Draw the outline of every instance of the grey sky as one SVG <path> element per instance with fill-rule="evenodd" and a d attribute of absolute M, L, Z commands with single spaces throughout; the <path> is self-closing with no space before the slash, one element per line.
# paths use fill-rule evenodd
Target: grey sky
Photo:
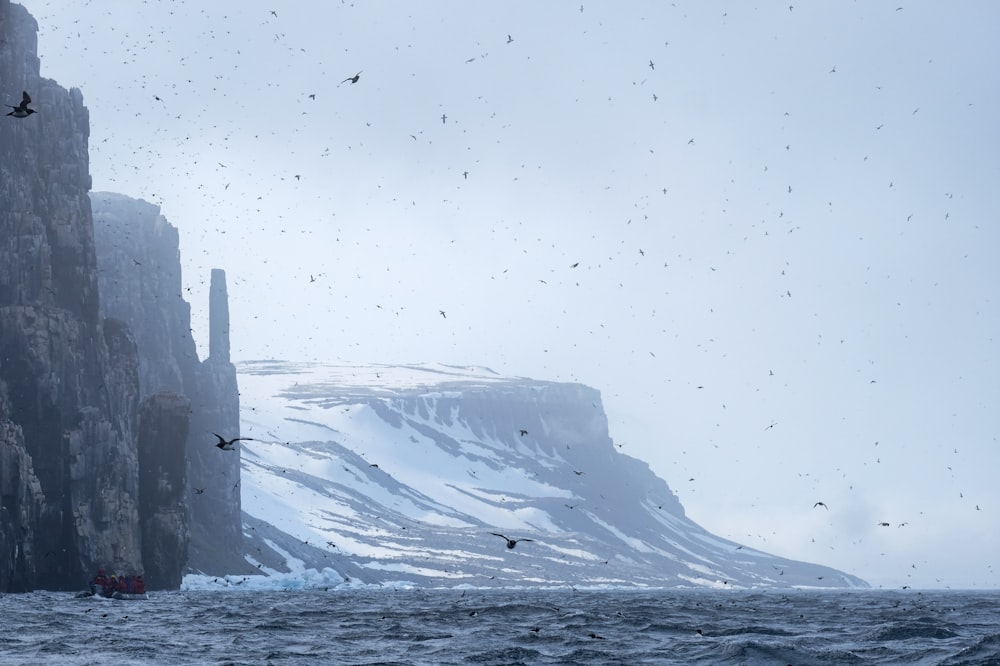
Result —
<path fill-rule="evenodd" d="M 997 477 L 1000 391 L 997 190 L 1000 174 L 998 5 L 992 2 L 728 3 L 724 2 L 508 2 L 263 3 L 25 2 L 39 21 L 42 75 L 81 89 L 90 112 L 93 187 L 154 201 L 177 228 L 198 345 L 206 345 L 209 268 L 226 268 L 230 290 L 234 357 L 476 364 L 507 374 L 583 382 L 601 389 L 616 442 L 668 480 L 695 521 L 720 534 L 778 554 L 841 567 L 879 586 L 1000 586 Z"/>

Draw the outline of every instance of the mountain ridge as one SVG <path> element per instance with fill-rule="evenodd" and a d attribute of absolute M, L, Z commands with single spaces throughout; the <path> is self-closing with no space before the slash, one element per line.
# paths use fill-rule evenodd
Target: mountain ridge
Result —
<path fill-rule="evenodd" d="M 645 463 L 620 452 L 611 438 L 599 391 L 583 385 L 504 376 L 476 366 L 295 363 L 269 360 L 237 363 L 241 397 L 241 431 L 254 440 L 242 442 L 242 491 L 247 559 L 262 571 L 277 574 L 296 568 L 334 569 L 345 578 L 373 584 L 472 585 L 711 587 L 868 587 L 862 579 L 824 566 L 788 560 L 714 536 L 689 519 L 675 494 Z M 495 533 L 531 540 L 510 548 Z"/>

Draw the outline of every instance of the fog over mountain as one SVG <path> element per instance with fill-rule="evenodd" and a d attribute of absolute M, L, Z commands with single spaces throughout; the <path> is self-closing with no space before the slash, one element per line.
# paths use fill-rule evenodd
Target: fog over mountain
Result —
<path fill-rule="evenodd" d="M 461 3 L 268 3 L 263 0 L 117 3 L 0 0 L 0 102 L 15 108 L 29 92 L 33 114 L 0 118 L 0 438 L 1 552 L 0 587 L 37 579 L 69 587 L 98 560 L 138 567 L 147 540 L 162 555 L 164 580 L 177 581 L 186 538 L 192 569 L 257 569 L 243 561 L 238 459 L 214 456 L 212 429 L 239 434 L 236 362 L 271 358 L 346 364 L 486 366 L 505 376 L 599 389 L 615 449 L 649 465 L 697 524 L 724 539 L 787 558 L 830 565 L 883 587 L 998 587 L 998 509 L 1000 329 L 995 191 L 1000 175 L 999 5 L 991 0 L 765 4 L 720 0 Z M 183 399 L 190 401 L 184 462 L 140 456 L 140 439 L 185 432 Z M 170 477 L 161 494 L 143 492 L 143 471 Z M 220 339 L 218 292 L 225 284 L 226 344 Z M 226 468 L 226 483 L 207 484 L 215 462 Z M 130 234 L 152 215 L 171 220 Z M 133 535 L 160 525 L 141 545 Z"/>

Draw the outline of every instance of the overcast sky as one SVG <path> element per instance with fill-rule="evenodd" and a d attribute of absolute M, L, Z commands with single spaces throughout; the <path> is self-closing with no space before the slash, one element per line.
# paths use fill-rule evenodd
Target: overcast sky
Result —
<path fill-rule="evenodd" d="M 503 374 L 585 383 L 601 390 L 614 440 L 671 484 L 692 518 L 713 532 L 773 553 L 834 566 L 886 587 L 1000 587 L 1000 352 L 998 184 L 1000 180 L 999 4 L 992 2 L 621 2 L 312 2 L 30 2 L 24 2 L 39 21 L 42 75 L 82 90 L 91 114 L 91 167 L 95 191 L 111 190 L 157 203 L 180 232 L 185 282 L 201 353 L 207 345 L 207 282 L 212 266 L 228 272 L 234 359 L 480 364 Z"/>

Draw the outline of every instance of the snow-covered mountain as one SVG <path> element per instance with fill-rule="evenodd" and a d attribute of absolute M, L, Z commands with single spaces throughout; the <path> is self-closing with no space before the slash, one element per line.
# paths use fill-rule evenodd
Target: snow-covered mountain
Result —
<path fill-rule="evenodd" d="M 307 364 L 276 361 L 238 363 L 242 434 L 254 440 L 241 442 L 241 488 L 248 561 L 265 573 L 332 569 L 349 581 L 422 585 L 725 586 L 778 586 L 867 587 L 861 579 L 826 567 L 779 558 L 712 535 L 690 520 L 667 484 L 640 461 L 619 452 L 609 434 L 599 392 L 584 385 L 505 377 L 483 368 L 436 365 L 404 366 Z M 493 532 L 524 540 L 511 548 Z"/>

